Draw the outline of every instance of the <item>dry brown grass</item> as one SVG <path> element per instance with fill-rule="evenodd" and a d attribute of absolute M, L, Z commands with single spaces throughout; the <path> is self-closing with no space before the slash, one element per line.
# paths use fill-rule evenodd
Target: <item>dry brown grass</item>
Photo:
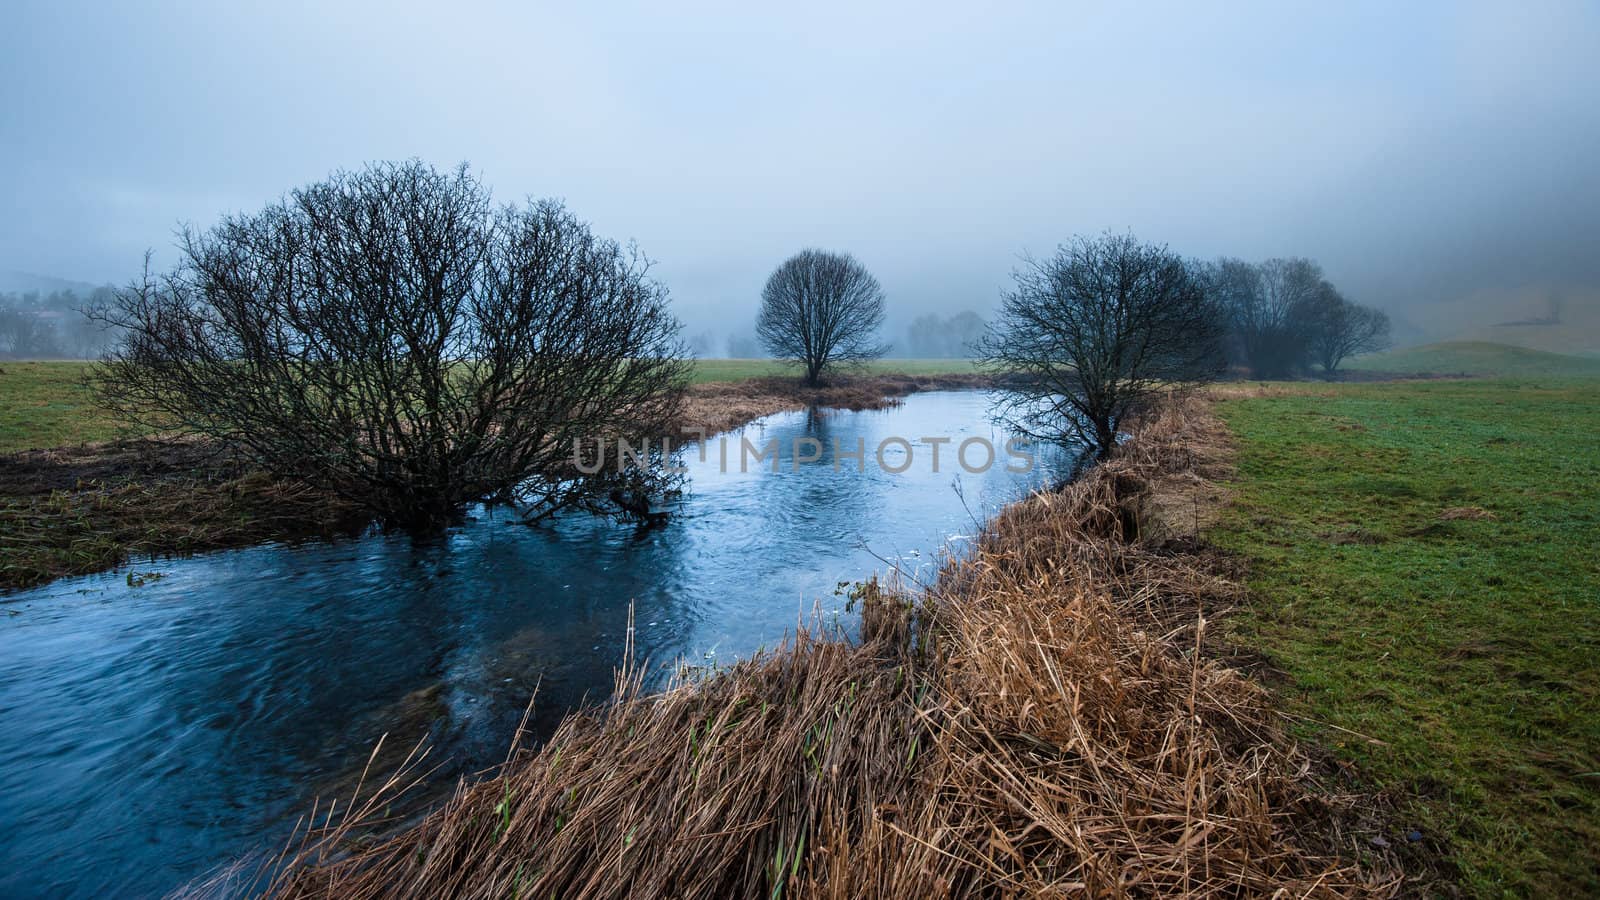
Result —
<path fill-rule="evenodd" d="M 1491 511 L 1479 506 L 1448 507 L 1440 512 L 1439 519 L 1444 520 L 1480 520 L 1497 518 L 1496 514 Z"/>
<path fill-rule="evenodd" d="M 1340 839 L 1325 802 L 1306 786 L 1306 762 L 1279 730 L 1262 688 L 1200 651 L 1208 625 L 1239 593 L 1183 541 L 1140 529 L 1151 496 L 1167 484 L 1206 478 L 1221 452 L 1202 438 L 1209 426 L 1196 404 L 1176 401 L 1144 422 L 1140 436 L 1074 486 L 1012 506 L 990 525 L 970 559 L 952 564 L 930 592 L 913 599 L 865 587 L 861 641 L 825 640 L 803 632 L 788 648 L 652 695 L 642 694 L 637 674 L 622 674 L 612 703 L 568 718 L 544 748 L 518 751 L 499 773 L 461 788 L 442 809 L 385 837 L 380 813 L 400 779 L 323 814 L 282 860 L 268 894 L 279 897 L 603 897 L 1088 895 L 1093 896 L 1338 896 L 1394 893 L 1396 880 L 1388 871 L 1358 868 L 1340 858 Z"/>
<path fill-rule="evenodd" d="M 691 386 L 686 398 L 683 416 L 684 427 L 704 429 L 707 435 L 729 431 L 760 418 L 780 412 L 804 409 L 809 406 L 853 410 L 884 409 L 898 404 L 902 396 L 921 391 L 970 389 L 990 386 L 993 378 L 979 374 L 944 374 L 919 376 L 886 374 L 836 378 L 832 383 L 814 388 L 805 386 L 800 378 L 776 376 L 753 378 L 735 382 L 715 382 Z"/>

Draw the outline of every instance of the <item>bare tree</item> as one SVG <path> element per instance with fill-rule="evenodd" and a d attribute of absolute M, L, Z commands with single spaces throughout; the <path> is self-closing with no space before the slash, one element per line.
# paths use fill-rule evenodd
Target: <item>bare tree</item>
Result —
<path fill-rule="evenodd" d="M 1316 326 L 1316 302 L 1325 283 L 1320 266 L 1304 258 L 1277 258 L 1255 265 L 1236 259 L 1225 258 L 1206 268 L 1207 288 L 1224 311 L 1237 354 L 1257 378 L 1285 377 L 1308 364 L 1310 339 Z"/>
<path fill-rule="evenodd" d="M 1314 323 L 1309 344 L 1311 353 L 1326 375 L 1332 377 L 1345 358 L 1384 349 L 1390 345 L 1390 323 L 1388 315 L 1379 309 L 1349 302 L 1329 283 L 1324 281 L 1315 304 Z"/>
<path fill-rule="evenodd" d="M 1222 258 L 1213 263 L 1195 261 L 1190 264 L 1191 274 L 1203 284 L 1209 296 L 1223 317 L 1227 327 L 1223 342 L 1225 354 L 1230 364 L 1249 368 L 1251 360 L 1251 347 L 1259 344 L 1259 322 L 1262 291 L 1260 269 L 1253 264 L 1237 258 Z"/>
<path fill-rule="evenodd" d="M 1251 333 L 1251 365 L 1256 377 L 1282 377 L 1304 367 L 1308 360 L 1309 343 L 1315 328 L 1316 316 L 1315 305 L 1325 283 L 1320 266 L 1305 258 L 1273 258 L 1260 264 L 1262 292 L 1261 315 Z"/>
<path fill-rule="evenodd" d="M 1077 237 L 1046 260 L 1027 259 L 981 347 L 984 368 L 1011 377 L 996 409 L 997 418 L 1032 438 L 1059 443 L 1079 443 L 1101 459 L 1110 454 L 1123 419 L 1142 401 L 1176 383 L 1202 382 L 1214 378 L 1222 369 L 1220 317 L 1206 291 L 1183 261 L 1162 246 L 1143 244 L 1130 235 L 1107 234 L 1097 238 Z"/>
<path fill-rule="evenodd" d="M 857 364 L 882 356 L 888 348 L 875 340 L 884 317 L 884 294 L 877 280 L 851 255 L 806 249 L 785 261 L 770 276 L 762 292 L 762 304 L 757 323 L 757 333 L 766 349 L 775 357 L 803 366 L 807 385 L 817 385 L 822 375 L 837 366 Z"/>
<path fill-rule="evenodd" d="M 448 174 L 413 162 L 377 165 L 301 189 L 254 215 L 231 216 L 207 232 L 185 231 L 177 269 L 122 290 L 102 316 L 126 335 L 98 369 L 96 380 L 109 401 L 129 420 L 208 436 L 245 449 L 273 472 L 315 482 L 368 508 L 385 523 L 411 528 L 436 529 L 473 501 L 516 503 L 531 517 L 578 504 L 594 507 L 624 480 L 632 491 L 660 473 L 654 469 L 586 475 L 574 462 L 574 442 L 600 437 L 634 440 L 666 434 L 676 417 L 687 372 L 665 288 L 648 277 L 648 262 L 635 249 L 600 239 L 554 200 L 498 208 L 464 165 Z"/>

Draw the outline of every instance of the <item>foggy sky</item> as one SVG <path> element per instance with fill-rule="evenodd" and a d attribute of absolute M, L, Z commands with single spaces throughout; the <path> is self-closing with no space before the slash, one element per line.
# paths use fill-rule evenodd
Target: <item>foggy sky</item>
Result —
<path fill-rule="evenodd" d="M 444 168 L 468 160 L 501 200 L 557 195 L 605 236 L 636 239 L 657 264 L 689 331 L 748 329 L 762 280 L 783 257 L 807 245 L 853 252 L 877 273 L 889 296 L 891 336 L 919 311 L 989 310 L 1021 252 L 1044 253 L 1074 233 L 1125 229 L 1191 256 L 1314 256 L 1352 299 L 1387 306 L 1437 329 L 1498 317 L 1505 297 L 1558 289 L 1570 300 L 1600 297 L 1600 3 L 1167 4 L 895 5 L 791 3 L 781 12 L 730 5 L 516 4 L 264 3 L 245 11 L 214 3 L 114 4 L 10 0 L 0 14 L 0 172 L 0 267 L 93 282 L 128 280 L 148 247 L 170 264 L 174 229 L 256 209 L 292 188 L 372 160 L 418 157 Z"/>

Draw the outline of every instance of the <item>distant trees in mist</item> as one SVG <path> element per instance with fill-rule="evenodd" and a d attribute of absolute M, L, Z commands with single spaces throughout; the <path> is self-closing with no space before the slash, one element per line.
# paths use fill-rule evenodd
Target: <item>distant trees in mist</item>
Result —
<path fill-rule="evenodd" d="M 0 293 L 0 359 L 94 358 L 100 355 L 115 337 L 88 316 L 85 311 L 110 304 L 115 292 L 107 286 L 84 293 L 66 290 L 48 292 Z"/>
<path fill-rule="evenodd" d="M 976 346 L 983 336 L 986 325 L 985 320 L 973 311 L 965 310 L 946 318 L 932 313 L 921 315 L 912 322 L 907 331 L 906 355 L 913 358 L 966 358 L 974 356 L 978 351 Z"/>
<path fill-rule="evenodd" d="M 1212 262 L 1185 260 L 1161 245 L 1142 243 L 1130 234 L 1107 233 L 1096 237 L 1075 237 L 1046 259 L 1027 257 L 993 322 L 978 345 L 980 366 L 1004 379 L 995 407 L 995 419 L 1034 439 L 1084 447 L 1088 453 L 1103 459 L 1114 449 L 1125 419 L 1150 398 L 1177 385 L 1203 383 L 1219 377 L 1229 365 L 1247 368 L 1257 377 L 1286 377 L 1318 366 L 1330 378 L 1347 357 L 1387 346 L 1390 321 L 1382 311 L 1349 302 L 1325 277 L 1318 264 L 1303 258 L 1270 259 L 1257 265 L 1229 257 Z M 923 317 L 924 333 L 935 333 L 938 317 Z"/>
<path fill-rule="evenodd" d="M 717 348 L 717 341 L 715 335 L 709 331 L 700 331 L 686 339 L 686 347 L 690 356 L 697 359 L 713 358 L 716 354 Z"/>
<path fill-rule="evenodd" d="M 763 358 L 767 355 L 759 337 L 753 331 L 744 333 L 736 333 L 729 335 L 726 346 L 727 356 L 734 359 L 754 359 Z"/>
<path fill-rule="evenodd" d="M 1389 345 L 1390 321 L 1383 311 L 1350 302 L 1327 280 L 1319 264 L 1304 258 L 1273 258 L 1257 264 L 1230 257 L 1214 261 L 1190 263 L 1194 274 L 1215 301 L 1228 329 L 1226 344 L 1230 365 L 1247 370 L 1255 378 L 1282 378 L 1309 371 L 1314 364 L 1331 377 L 1345 359 L 1358 354 L 1383 349 Z"/>

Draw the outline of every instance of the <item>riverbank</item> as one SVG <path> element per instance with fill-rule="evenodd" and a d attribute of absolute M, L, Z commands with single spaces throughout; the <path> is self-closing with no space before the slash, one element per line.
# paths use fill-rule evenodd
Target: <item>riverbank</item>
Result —
<path fill-rule="evenodd" d="M 269 541 L 321 540 L 358 533 L 369 523 L 361 511 L 325 492 L 275 479 L 202 442 L 145 438 L 103 439 L 116 434 L 115 424 L 96 411 L 79 383 L 81 363 L 23 363 L 4 366 L 8 418 L 4 424 L 7 447 L 28 447 L 54 440 L 56 448 L 17 450 L 0 456 L 0 541 L 7 549 L 0 561 L 0 590 L 35 586 L 59 577 L 104 571 L 145 559 L 241 547 Z M 689 388 L 682 425 L 709 435 L 733 429 L 766 416 L 810 406 L 852 409 L 883 408 L 916 391 L 978 388 L 990 383 L 981 375 L 959 372 L 912 374 L 877 373 L 838 379 L 828 386 L 809 389 L 793 378 L 765 376 L 730 382 L 701 382 Z"/>
<path fill-rule="evenodd" d="M 1226 436 L 1199 402 L 1174 402 L 1144 422 L 1116 457 L 1065 490 L 1016 503 L 986 527 L 970 556 L 950 566 L 928 593 L 908 598 L 868 584 L 854 591 L 863 613 L 860 642 L 804 632 L 788 647 L 653 694 L 642 694 L 639 671 L 622 673 L 612 702 L 568 717 L 543 747 L 516 752 L 500 774 L 461 788 L 449 804 L 395 835 L 382 817 L 406 774 L 343 799 L 296 850 L 270 891 L 277 896 L 780 896 L 952 896 L 1051 892 L 1267 895 L 1286 887 L 1300 897 L 1392 892 L 1396 884 L 1388 859 L 1363 834 L 1346 831 L 1350 811 L 1309 784 L 1309 761 L 1279 727 L 1266 692 L 1209 652 L 1214 620 L 1243 599 L 1228 562 L 1194 537 L 1216 514 L 1228 472 Z"/>

